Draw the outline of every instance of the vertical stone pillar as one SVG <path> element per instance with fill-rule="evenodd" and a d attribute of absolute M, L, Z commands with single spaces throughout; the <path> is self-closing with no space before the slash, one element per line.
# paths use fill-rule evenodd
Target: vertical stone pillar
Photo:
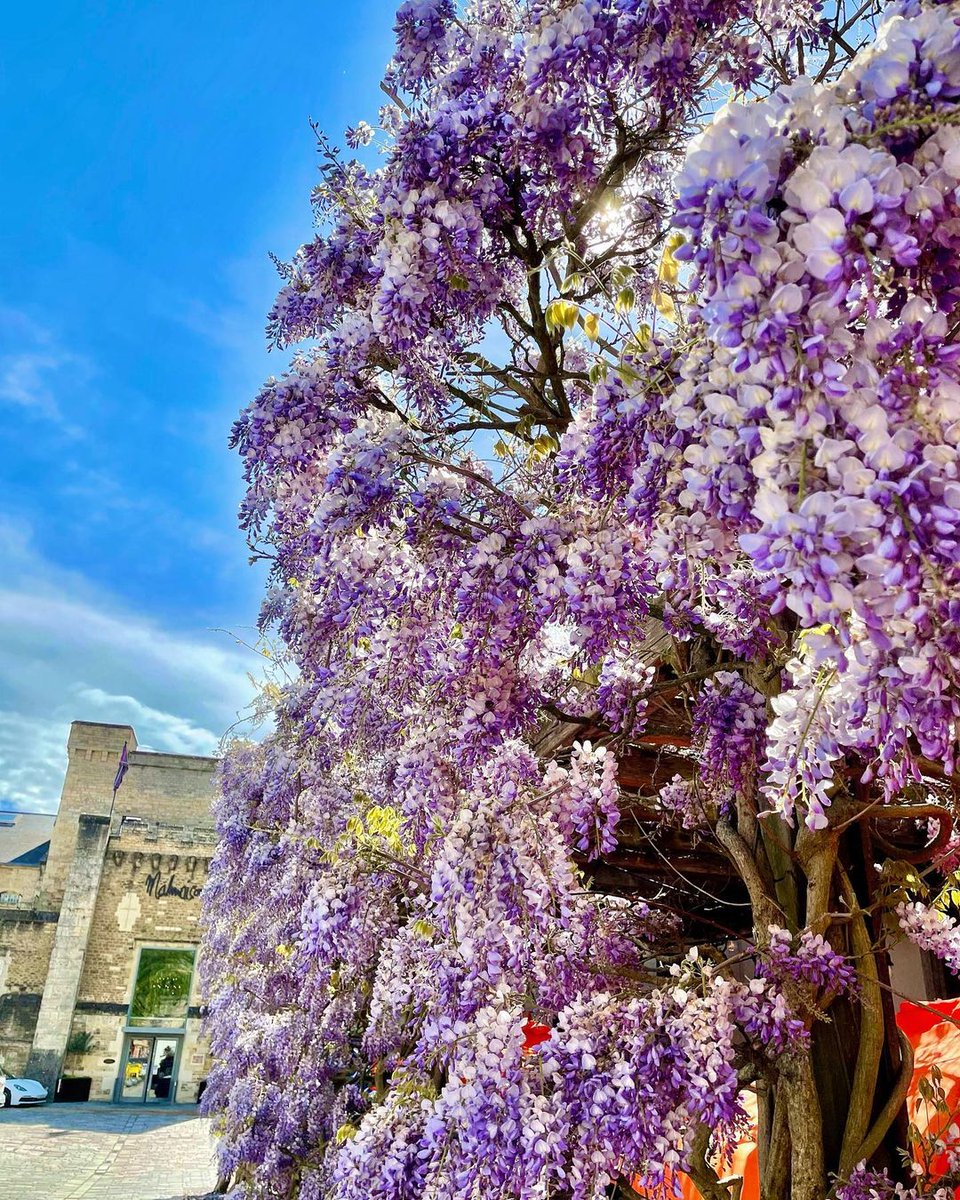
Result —
<path fill-rule="evenodd" d="M 26 1075 L 43 1083 L 53 1097 L 61 1071 L 72 1024 L 77 995 L 110 833 L 110 818 L 106 815 L 81 814 L 78 819 L 76 849 L 67 877 L 60 913 Z"/>

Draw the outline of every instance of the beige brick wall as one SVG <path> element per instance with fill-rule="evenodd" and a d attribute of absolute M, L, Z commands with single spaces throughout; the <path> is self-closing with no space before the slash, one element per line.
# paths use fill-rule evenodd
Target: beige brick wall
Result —
<path fill-rule="evenodd" d="M 130 768 L 117 797 L 116 811 L 124 815 L 144 817 L 171 823 L 208 827 L 212 824 L 211 807 L 213 796 L 212 776 L 217 764 L 217 759 L 143 751 L 137 751 L 129 756 Z"/>
<path fill-rule="evenodd" d="M 198 944 L 200 897 L 185 899 L 171 892 L 158 898 L 157 891 L 169 887 L 191 891 L 203 886 L 213 849 L 212 843 L 189 844 L 162 832 L 156 842 L 125 830 L 109 842 L 77 1001 L 99 1000 L 127 1004 L 131 998 L 133 962 L 137 946 L 147 944 L 163 945 Z"/>
<path fill-rule="evenodd" d="M 90 1099 L 111 1099 L 122 1064 L 123 1029 L 132 995 L 139 949 L 144 946 L 199 946 L 200 898 L 191 894 L 204 884 L 214 847 L 210 829 L 180 832 L 152 824 L 140 829 L 128 822 L 109 840 L 72 1028 L 93 1034 L 94 1044 L 86 1054 L 69 1056 L 67 1070 L 94 1078 Z M 177 1101 L 193 1102 L 199 1085 L 209 1072 L 209 1058 L 198 1015 L 188 1018 L 178 1074 Z M 202 1003 L 195 969 L 190 1005 L 195 1009 Z M 189 899 L 176 894 L 185 890 Z M 115 1011 L 100 1011 L 108 1006 Z"/>
<path fill-rule="evenodd" d="M 125 741 L 128 745 L 128 753 L 136 748 L 136 735 L 131 727 L 74 722 L 71 726 L 68 742 L 68 766 L 41 886 L 42 903 L 58 909 L 76 844 L 78 816 L 82 813 L 104 816 L 111 811 L 112 787 L 120 752 Z"/>
<path fill-rule="evenodd" d="M 4 990 L 41 993 L 43 989 L 56 927 L 55 922 L 39 919 L 30 909 L 20 912 L 10 910 L 0 916 L 0 953 L 9 952 L 10 961 L 5 973 Z"/>
<path fill-rule="evenodd" d="M 0 894 L 14 894 L 20 896 L 20 904 L 24 906 L 32 905 L 38 893 L 42 872 L 42 868 L 38 866 L 14 866 L 7 864 L 0 864 Z"/>
<path fill-rule="evenodd" d="M 61 899 L 76 840 L 77 817 L 81 813 L 108 814 L 114 799 L 112 788 L 123 743 L 127 742 L 129 770 L 117 794 L 113 814 L 194 826 L 210 826 L 210 811 L 213 794 L 212 779 L 216 759 L 137 750 L 136 732 L 129 726 L 73 722 L 68 741 L 68 765 L 48 859 L 40 887 L 46 903 L 56 907 Z"/>
<path fill-rule="evenodd" d="M 34 1026 L 47 973 L 56 927 L 55 922 L 42 920 L 28 910 L 0 909 L 0 1058 L 8 1075 L 23 1072 L 31 1048 Z"/>

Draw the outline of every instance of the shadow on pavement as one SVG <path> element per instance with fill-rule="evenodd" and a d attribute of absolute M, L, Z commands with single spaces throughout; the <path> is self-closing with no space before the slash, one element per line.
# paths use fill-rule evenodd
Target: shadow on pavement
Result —
<path fill-rule="evenodd" d="M 223 1200 L 223 1193 L 215 1192 L 211 1192 L 200 1195 L 182 1196 L 174 1196 L 163 1198 L 163 1200 Z"/>
<path fill-rule="evenodd" d="M 26 1108 L 0 1108 L 0 1123 L 14 1125 L 19 1122 L 32 1127 L 45 1126 L 62 1133 L 77 1130 L 111 1130 L 122 1131 L 132 1118 L 137 1118 L 137 1123 L 131 1134 L 198 1119 L 200 1115 L 195 1104 L 160 1108 L 94 1103 L 81 1104 L 57 1103 Z M 49 1136 L 58 1136 L 55 1131 Z"/>

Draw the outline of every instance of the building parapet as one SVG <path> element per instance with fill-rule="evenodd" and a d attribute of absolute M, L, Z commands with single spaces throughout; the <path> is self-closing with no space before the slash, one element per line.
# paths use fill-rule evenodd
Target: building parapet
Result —
<path fill-rule="evenodd" d="M 147 766 L 154 768 L 209 772 L 215 770 L 220 760 L 217 756 L 200 756 L 136 749 L 129 752 L 129 762 L 131 766 Z"/>
<path fill-rule="evenodd" d="M 219 839 L 216 830 L 211 826 L 172 823 L 136 817 L 123 816 L 114 818 L 111 830 L 111 839 L 137 838 L 145 842 L 171 841 L 184 845 L 194 844 L 215 845 Z"/>

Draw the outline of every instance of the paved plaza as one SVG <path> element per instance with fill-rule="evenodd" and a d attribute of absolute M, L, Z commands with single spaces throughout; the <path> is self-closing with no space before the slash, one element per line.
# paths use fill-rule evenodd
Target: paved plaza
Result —
<path fill-rule="evenodd" d="M 208 1192 L 215 1185 L 215 1168 L 208 1120 L 198 1117 L 195 1106 L 158 1109 L 133 1108 L 102 1104 L 54 1104 L 31 1109 L 0 1109 L 0 1200 L 176 1200 Z"/>

